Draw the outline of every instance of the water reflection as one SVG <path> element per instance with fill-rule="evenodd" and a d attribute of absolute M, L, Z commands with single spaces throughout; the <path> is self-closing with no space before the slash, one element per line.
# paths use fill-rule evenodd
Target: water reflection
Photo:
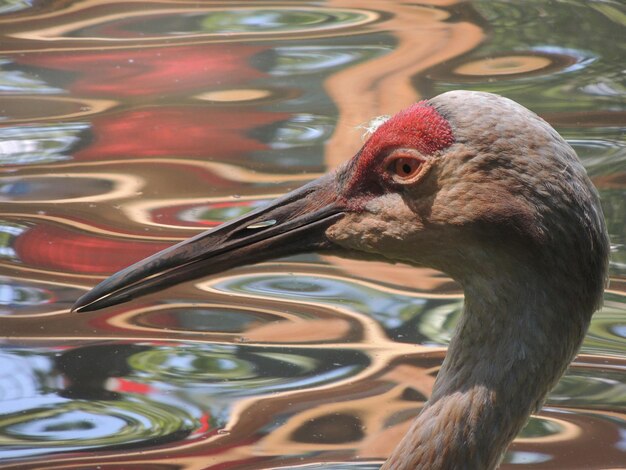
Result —
<path fill-rule="evenodd" d="M 61 94 L 65 91 L 61 88 L 53 86 L 47 83 L 38 75 L 28 70 L 20 70 L 19 66 L 10 60 L 4 58 L 0 58 L 0 92 L 8 94 Z"/>
<path fill-rule="evenodd" d="M 49 283 L 29 281 L 25 281 L 16 277 L 17 278 L 0 278 L 0 315 L 40 315 L 48 313 L 48 310 L 59 310 L 72 304 L 76 297 L 82 290 L 62 284 Z"/>
<path fill-rule="evenodd" d="M 318 28 L 334 28 L 363 21 L 367 16 L 356 11 L 326 10 L 301 7 L 297 9 L 259 9 L 241 8 L 225 10 L 213 10 L 209 12 L 189 13 L 176 16 L 172 15 L 164 16 L 154 15 L 150 18 L 144 18 L 124 27 L 125 32 L 138 31 L 142 33 L 151 32 L 157 36 L 161 36 L 164 30 L 173 35 L 182 35 L 202 33 L 217 34 L 280 32 L 314 31 Z M 75 32 L 72 36 L 85 36 L 85 32 Z M 108 29 L 104 36 L 110 36 Z M 128 34 L 121 35 L 127 39 Z"/>
<path fill-rule="evenodd" d="M 77 122 L 57 125 L 6 127 L 0 128 L 0 152 L 2 165 L 22 165 L 57 162 L 71 159 L 71 153 L 76 150 L 83 139 L 81 135 L 89 129 L 89 124 Z"/>
<path fill-rule="evenodd" d="M 390 48 L 383 46 L 362 45 L 356 44 L 350 47 L 333 45 L 301 45 L 286 47 L 277 47 L 267 52 L 272 57 L 259 56 L 255 58 L 259 66 L 275 77 L 311 74 L 318 74 L 323 71 L 338 70 L 342 67 L 373 58 L 388 53 Z"/>
<path fill-rule="evenodd" d="M 187 436 L 193 428 L 191 418 L 183 415 L 181 409 L 164 405 L 156 407 L 153 403 L 147 406 L 139 400 L 131 400 L 104 407 L 95 402 L 77 402 L 64 400 L 58 397 L 43 396 L 39 399 L 17 400 L 12 401 L 10 406 L 4 408 L 0 421 L 0 428 L 2 447 L 0 455 L 5 459 L 64 451 L 84 450 L 97 448 L 120 449 L 120 441 L 127 448 L 133 446 L 150 446 L 178 440 Z"/>
<path fill-rule="evenodd" d="M 109 343 L 105 344 L 88 344 L 72 348 L 60 347 L 35 350 L 5 349 L 0 360 L 6 367 L 0 379 L 0 390 L 6 405 L 0 414 L 0 439 L 3 458 L 71 450 L 87 450 L 96 447 L 118 448 L 143 447 L 191 437 L 197 438 L 199 429 L 204 433 L 216 433 L 225 426 L 240 398 L 322 386 L 343 381 L 367 368 L 368 358 L 356 351 L 275 350 L 246 346 L 171 346 L 164 344 L 137 344 Z"/>
<path fill-rule="evenodd" d="M 156 393 L 146 395 L 111 392 L 105 389 L 105 379 L 110 376 L 125 375 L 131 370 L 123 364 L 126 357 L 142 347 L 129 345 L 105 348 L 99 346 L 74 349 L 54 348 L 43 350 L 5 349 L 0 360 L 8 367 L 0 378 L 0 388 L 3 398 L 3 406 L 0 415 L 0 455 L 5 459 L 55 452 L 97 448 L 97 447 L 142 446 L 178 440 L 185 437 L 197 426 L 200 412 L 190 405 Z M 91 363 L 90 369 L 85 368 L 82 359 Z M 108 355 L 114 362 L 106 361 Z"/>
<path fill-rule="evenodd" d="M 173 214 L 173 217 L 167 219 L 173 223 L 183 223 L 188 222 L 196 226 L 206 225 L 211 226 L 216 226 L 230 219 L 241 216 L 250 211 L 263 206 L 268 202 L 265 200 L 241 200 L 237 201 L 219 202 L 204 206 L 195 206 L 189 209 L 184 209 Z M 153 217 L 162 219 L 165 214 L 157 213 Z"/>
<path fill-rule="evenodd" d="M 447 278 L 431 271 L 310 255 L 244 268 L 173 288 L 107 311 L 78 315 L 67 311 L 73 300 L 106 275 L 196 232 L 244 213 L 342 163 L 361 146 L 362 125 L 376 115 L 391 114 L 412 101 L 457 88 L 493 91 L 517 100 L 553 123 L 577 150 L 601 194 L 612 243 L 611 278 L 602 311 L 595 315 L 580 357 L 549 397 L 547 406 L 529 422 L 507 454 L 503 468 L 617 468 L 625 460 L 626 236 L 623 53 L 614 40 L 623 36 L 625 8 L 616 2 L 509 2 L 505 1 L 345 2 L 210 5 L 175 2 L 116 3 L 91 0 L 79 3 L 0 1 L 0 270 L 0 329 L 6 337 L 0 345 L 0 467 L 69 468 L 76 465 L 127 468 L 291 468 L 374 469 L 397 442 L 428 397 L 462 307 L 461 290 Z"/>
<path fill-rule="evenodd" d="M 111 41 L 127 41 L 138 40 L 148 42 L 152 39 L 163 39 L 167 37 L 186 38 L 202 37 L 213 38 L 239 38 L 247 36 L 277 35 L 299 33 L 311 34 L 331 32 L 357 26 L 363 26 L 379 18 L 375 12 L 336 8 L 327 10 L 311 6 L 260 8 L 232 5 L 228 9 L 210 8 L 195 8 L 177 4 L 174 8 L 164 9 L 130 9 L 123 14 L 117 13 L 99 16 L 93 14 L 93 9 L 85 9 L 88 18 L 69 20 L 73 15 L 68 15 L 68 21 L 50 27 L 36 30 L 13 32 L 11 36 L 33 40 L 48 40 L 97 39 Z"/>
<path fill-rule="evenodd" d="M 15 240 L 24 233 L 25 233 L 28 227 L 26 224 L 13 222 L 5 220 L 0 220 L 0 259 L 16 261 L 19 258 L 13 245 Z"/>
<path fill-rule="evenodd" d="M 388 336 L 401 342 L 423 343 L 435 345 L 448 343 L 461 310 L 461 303 L 456 295 L 448 297 L 437 295 L 430 299 L 423 294 L 417 295 L 410 292 L 387 291 L 367 282 L 317 274 L 314 278 L 298 272 L 281 275 L 279 272 L 271 276 L 245 276 L 229 277 L 222 281 L 210 281 L 203 287 L 215 291 L 283 301 L 297 301 L 301 304 L 309 304 L 334 307 L 336 312 L 349 310 L 355 314 L 366 312 L 384 327 Z"/>
<path fill-rule="evenodd" d="M 66 272 L 79 273 L 102 274 L 114 271 L 123 267 L 129 259 L 140 259 L 167 247 L 170 243 L 158 242 L 149 243 L 145 241 L 134 239 L 126 240 L 91 234 L 83 234 L 69 228 L 55 224 L 39 223 L 34 224 L 22 231 L 12 240 L 11 245 L 15 260 L 22 264 L 38 270 L 49 270 L 60 275 Z"/>

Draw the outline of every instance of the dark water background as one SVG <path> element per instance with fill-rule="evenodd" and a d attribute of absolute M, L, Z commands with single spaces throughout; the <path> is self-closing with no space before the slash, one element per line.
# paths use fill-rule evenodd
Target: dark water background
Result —
<path fill-rule="evenodd" d="M 242 213 L 313 178 L 350 157 L 361 144 L 362 125 L 375 115 L 391 114 L 417 100 L 458 88 L 498 92 L 542 114 L 575 147 L 601 194 L 612 241 L 611 281 L 602 311 L 596 314 L 579 358 L 509 450 L 503 469 L 605 469 L 626 467 L 626 108 L 624 83 L 626 7 L 619 1 L 321 1 L 317 2 L 59 1 L 0 0 L 0 467 L 7 468 L 199 469 L 320 468 L 374 468 L 388 454 L 428 396 L 462 305 L 461 291 L 449 278 L 429 270 L 308 255 L 234 270 L 99 312 L 71 314 L 72 301 L 107 275 L 166 246 Z"/>

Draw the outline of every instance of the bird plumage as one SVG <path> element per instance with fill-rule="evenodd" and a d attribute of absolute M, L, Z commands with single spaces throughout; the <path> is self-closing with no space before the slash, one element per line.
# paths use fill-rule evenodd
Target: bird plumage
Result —
<path fill-rule="evenodd" d="M 387 259 L 432 267 L 448 273 L 464 287 L 465 308 L 428 402 L 383 468 L 398 470 L 427 469 L 487 469 L 497 467 L 504 451 L 532 413 L 536 412 L 579 348 L 594 311 L 600 306 L 607 272 L 608 239 L 598 195 L 572 148 L 543 119 L 511 100 L 484 92 L 452 91 L 408 107 L 379 126 L 350 161 L 333 172 L 257 211 L 182 243 L 118 273 L 79 300 L 74 309 L 89 310 L 112 305 L 177 282 L 243 264 L 304 251 L 329 251 L 345 256 Z M 276 224 L 262 224 L 271 218 Z"/>

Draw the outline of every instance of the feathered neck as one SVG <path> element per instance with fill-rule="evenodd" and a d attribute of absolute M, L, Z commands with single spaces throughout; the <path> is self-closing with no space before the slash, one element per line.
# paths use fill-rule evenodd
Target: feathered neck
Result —
<path fill-rule="evenodd" d="M 560 377 L 580 346 L 588 326 L 592 311 L 571 311 L 572 305 L 560 301 L 558 285 L 542 277 L 527 277 L 523 279 L 504 276 L 488 281 L 478 279 L 465 286 L 465 307 L 429 400 L 402 441 L 382 468 L 387 470 L 489 469 L 497 467 L 507 447 L 524 425 L 530 414 L 538 410 L 549 391 Z"/>

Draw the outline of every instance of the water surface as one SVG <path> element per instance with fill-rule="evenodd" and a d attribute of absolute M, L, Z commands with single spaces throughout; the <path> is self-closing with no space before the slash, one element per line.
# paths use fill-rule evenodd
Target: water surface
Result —
<path fill-rule="evenodd" d="M 374 116 L 392 114 L 413 102 L 455 88 L 503 93 L 542 115 L 574 146 L 601 194 L 613 246 L 610 284 L 578 359 L 508 450 L 502 469 L 618 469 L 626 460 L 626 112 L 623 67 L 626 8 L 618 1 L 471 1 L 435 0 L 412 3 L 389 1 L 190 2 L 186 1 L 82 2 L 0 0 L 0 445 L 0 468 L 221 468 L 244 469 L 277 468 L 375 469 L 393 447 L 428 397 L 463 304 L 462 292 L 452 280 L 434 271 L 313 255 L 299 256 L 225 272 L 101 311 L 79 314 L 68 312 L 74 300 L 104 277 L 179 240 L 263 205 L 267 200 L 303 184 L 351 157 L 361 144 L 362 126 Z"/>

